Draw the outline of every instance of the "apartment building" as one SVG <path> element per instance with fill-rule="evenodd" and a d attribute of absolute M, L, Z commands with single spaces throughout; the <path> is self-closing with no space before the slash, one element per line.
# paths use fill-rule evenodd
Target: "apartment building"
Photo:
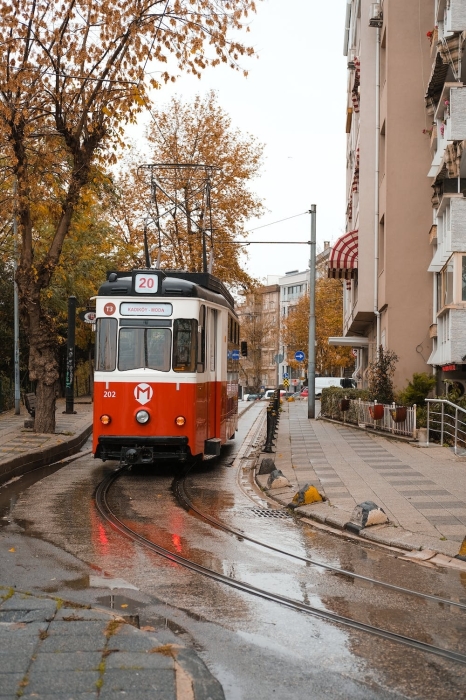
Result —
<path fill-rule="evenodd" d="M 279 350 L 279 311 L 280 289 L 277 283 L 278 277 L 272 275 L 268 280 L 269 284 L 262 286 L 244 296 L 243 303 L 236 307 L 240 323 L 240 338 L 248 343 L 248 356 L 240 361 L 239 383 L 243 390 L 254 392 L 264 388 L 274 388 L 277 383 L 277 364 L 275 360 Z"/>
<path fill-rule="evenodd" d="M 385 0 L 379 4 L 366 0 L 348 0 L 344 52 L 348 59 L 347 112 L 346 118 L 347 158 L 346 232 L 331 249 L 328 275 L 346 280 L 344 292 L 344 337 L 330 339 L 331 344 L 352 346 L 357 352 L 355 376 L 361 386 L 367 385 L 367 365 L 374 360 L 379 346 L 394 351 L 398 356 L 395 385 L 401 388 L 414 373 L 428 370 L 427 362 L 431 353 L 432 291 L 428 268 L 432 257 L 426 237 L 433 221 L 430 209 L 431 183 L 426 176 L 431 164 L 423 93 L 431 68 L 430 44 L 427 33 L 432 27 L 432 1 Z"/>
<path fill-rule="evenodd" d="M 433 346 L 428 362 L 437 371 L 437 392 L 446 393 L 452 382 L 462 395 L 466 387 L 466 152 L 466 56 L 463 55 L 466 35 L 466 2 L 462 0 L 434 0 L 430 5 L 431 68 L 425 99 L 429 125 L 426 131 L 430 139 L 431 161 L 428 176 L 432 189 L 432 218 L 429 234 L 432 249 L 429 270 L 432 274 L 433 310 L 430 329 Z"/>

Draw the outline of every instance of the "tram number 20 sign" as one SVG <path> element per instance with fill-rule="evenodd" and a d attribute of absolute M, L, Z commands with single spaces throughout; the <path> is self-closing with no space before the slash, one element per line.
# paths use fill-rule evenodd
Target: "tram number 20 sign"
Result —
<path fill-rule="evenodd" d="M 283 385 L 288 388 L 290 383 L 288 378 L 283 380 Z"/>
<path fill-rule="evenodd" d="M 158 289 L 158 284 L 159 280 L 157 274 L 152 274 L 150 272 L 146 273 L 139 273 L 135 274 L 134 279 L 134 289 L 135 293 L 142 294 L 153 294 L 157 293 Z"/>

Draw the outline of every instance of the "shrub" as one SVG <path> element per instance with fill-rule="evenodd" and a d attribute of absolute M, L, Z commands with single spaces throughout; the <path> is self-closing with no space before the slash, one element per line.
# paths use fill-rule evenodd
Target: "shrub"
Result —
<path fill-rule="evenodd" d="M 337 420 L 346 420 L 358 424 L 359 420 L 357 413 L 357 400 L 368 401 L 369 397 L 368 390 L 350 389 L 345 389 L 337 387 L 330 387 L 322 390 L 321 403 L 321 415 L 333 418 Z M 344 415 L 340 408 L 340 401 L 345 398 L 352 399 L 350 408 Z"/>
<path fill-rule="evenodd" d="M 425 400 L 430 392 L 434 387 L 436 383 L 435 377 L 426 373 L 414 373 L 411 381 L 409 381 L 407 387 L 397 394 L 397 403 L 409 406 L 416 404 L 416 406 L 425 406 Z"/>

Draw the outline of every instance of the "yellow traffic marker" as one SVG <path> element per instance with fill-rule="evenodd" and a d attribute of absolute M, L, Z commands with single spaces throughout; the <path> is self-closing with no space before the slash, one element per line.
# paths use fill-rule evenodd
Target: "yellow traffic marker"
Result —
<path fill-rule="evenodd" d="M 13 546 L 12 548 L 7 551 L 11 552 L 15 552 L 15 548 Z"/>
<path fill-rule="evenodd" d="M 314 503 L 323 501 L 323 498 L 316 488 L 316 487 L 310 484 L 306 484 L 305 486 L 296 493 L 291 502 L 295 505 L 306 505 Z"/>
<path fill-rule="evenodd" d="M 456 558 L 466 561 L 466 538 L 465 536 L 461 545 L 459 552 L 455 557 Z"/>

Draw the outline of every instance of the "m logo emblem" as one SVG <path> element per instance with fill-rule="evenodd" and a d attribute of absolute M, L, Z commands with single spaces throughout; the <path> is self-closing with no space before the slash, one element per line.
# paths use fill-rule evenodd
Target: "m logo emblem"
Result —
<path fill-rule="evenodd" d="M 147 404 L 151 399 L 153 395 L 153 390 L 150 385 L 145 383 L 141 383 L 136 386 L 134 390 L 134 394 L 136 401 L 143 405 Z"/>

